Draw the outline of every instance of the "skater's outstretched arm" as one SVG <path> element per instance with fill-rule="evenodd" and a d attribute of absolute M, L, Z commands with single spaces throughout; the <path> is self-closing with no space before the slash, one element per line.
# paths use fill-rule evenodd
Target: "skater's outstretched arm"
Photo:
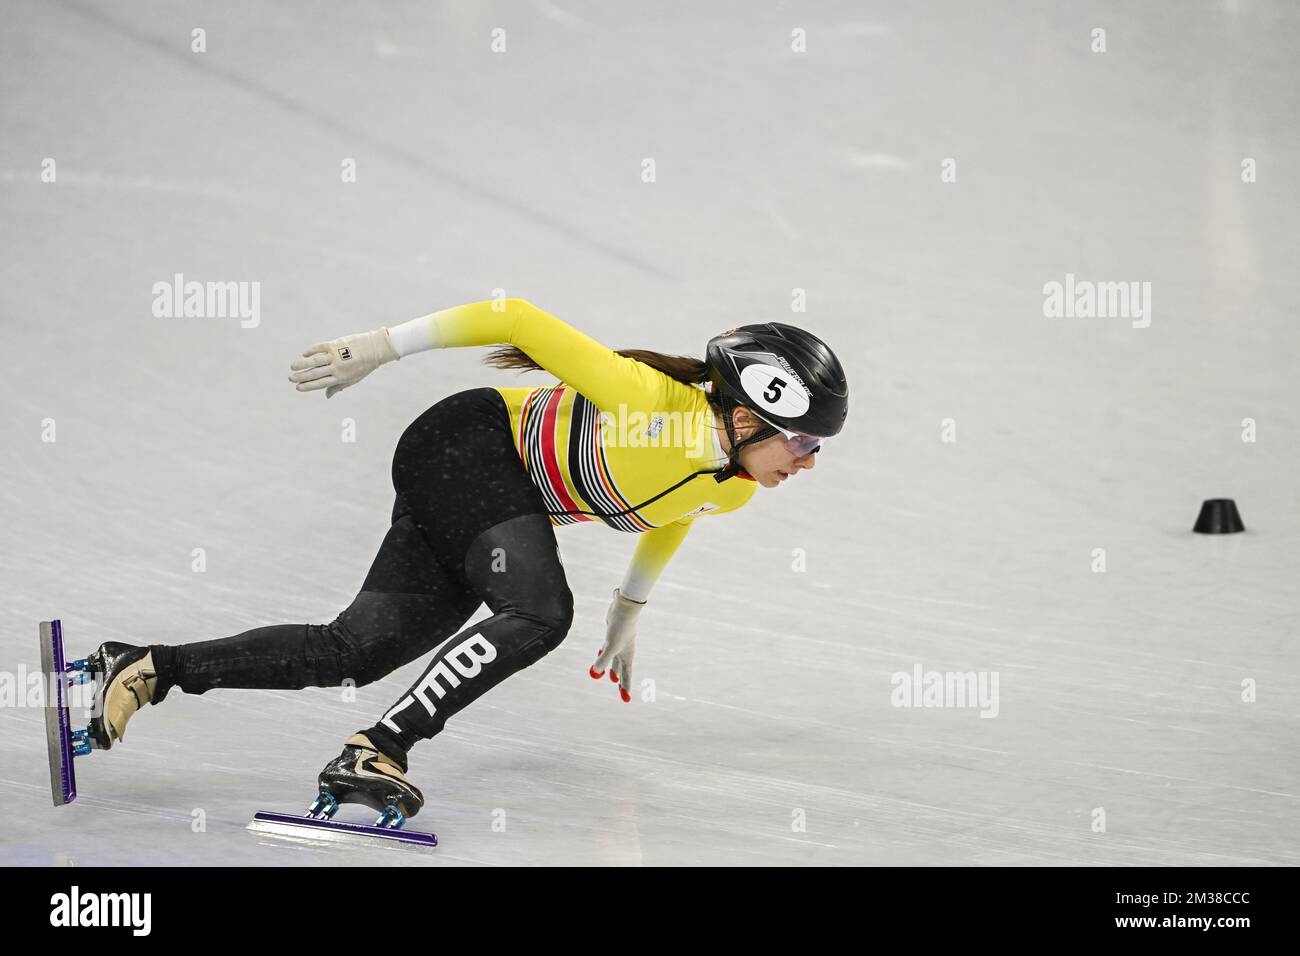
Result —
<path fill-rule="evenodd" d="M 641 534 L 620 588 L 621 594 L 637 602 L 645 602 L 656 582 L 681 545 L 695 520 L 702 514 L 711 516 L 735 511 L 739 506 L 732 505 L 713 509 L 706 512 L 679 519 Z"/>
<path fill-rule="evenodd" d="M 683 519 L 664 525 L 641 534 L 619 590 L 625 597 L 638 602 L 646 602 L 654 585 L 676 552 L 689 531 L 693 519 Z"/>
<path fill-rule="evenodd" d="M 632 409 L 661 409 L 671 407 L 664 390 L 674 384 L 667 376 L 645 364 L 621 355 L 522 298 L 471 303 L 435 312 L 400 325 L 314 345 L 293 363 L 290 378 L 301 392 L 327 388 L 327 396 L 356 382 L 381 365 L 416 352 L 439 348 L 512 344 L 565 383 L 576 389 L 601 409 L 616 413 L 622 404 Z"/>
<path fill-rule="evenodd" d="M 477 302 L 443 310 L 393 328 L 390 332 L 394 346 L 401 356 L 432 348 L 496 345 L 514 345 L 567 385 L 574 387 L 600 409 L 617 412 L 621 403 L 631 408 L 665 408 L 664 387 L 672 380 L 650 366 L 621 355 L 553 315 L 520 298 Z"/>

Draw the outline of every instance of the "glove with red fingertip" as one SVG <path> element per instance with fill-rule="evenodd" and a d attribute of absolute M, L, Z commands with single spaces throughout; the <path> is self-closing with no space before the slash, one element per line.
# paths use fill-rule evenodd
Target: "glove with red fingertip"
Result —
<path fill-rule="evenodd" d="M 589 673 L 592 678 L 600 679 L 608 668 L 610 680 L 618 684 L 623 702 L 630 702 L 637 619 L 646 602 L 632 601 L 615 588 L 614 599 L 607 612 L 606 619 L 607 630 L 605 644 L 599 651 Z"/>

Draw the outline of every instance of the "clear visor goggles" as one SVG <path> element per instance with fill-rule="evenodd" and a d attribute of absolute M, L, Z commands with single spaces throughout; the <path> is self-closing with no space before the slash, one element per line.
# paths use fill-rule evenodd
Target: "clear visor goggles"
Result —
<path fill-rule="evenodd" d="M 784 448 L 796 457 L 803 457 L 809 454 L 818 452 L 826 439 L 822 437 L 810 435 L 785 429 L 771 422 L 754 412 L 755 416 L 761 420 L 784 437 Z"/>

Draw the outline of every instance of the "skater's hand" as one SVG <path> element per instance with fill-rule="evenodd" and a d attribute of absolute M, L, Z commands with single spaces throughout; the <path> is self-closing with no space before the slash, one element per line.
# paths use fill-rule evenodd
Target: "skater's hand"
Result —
<path fill-rule="evenodd" d="M 314 345 L 303 352 L 303 357 L 292 362 L 290 379 L 299 391 L 326 389 L 327 398 L 344 388 L 356 383 L 381 365 L 400 358 L 391 342 L 386 327 L 374 331 L 353 335 Z"/>
<path fill-rule="evenodd" d="M 631 701 L 632 673 L 637 619 L 645 604 L 628 599 L 615 589 L 614 598 L 606 614 L 607 633 L 604 647 L 600 650 L 589 672 L 592 678 L 600 679 L 608 668 L 610 680 L 617 683 L 623 702 Z"/>

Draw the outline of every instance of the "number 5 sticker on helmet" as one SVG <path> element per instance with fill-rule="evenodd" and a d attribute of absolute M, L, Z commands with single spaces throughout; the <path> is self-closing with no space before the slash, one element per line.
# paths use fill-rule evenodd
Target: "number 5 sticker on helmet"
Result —
<path fill-rule="evenodd" d="M 805 388 L 781 369 L 767 364 L 750 364 L 741 371 L 741 385 L 747 395 L 763 410 L 784 418 L 796 418 L 805 414 L 809 407 L 809 397 Z"/>

